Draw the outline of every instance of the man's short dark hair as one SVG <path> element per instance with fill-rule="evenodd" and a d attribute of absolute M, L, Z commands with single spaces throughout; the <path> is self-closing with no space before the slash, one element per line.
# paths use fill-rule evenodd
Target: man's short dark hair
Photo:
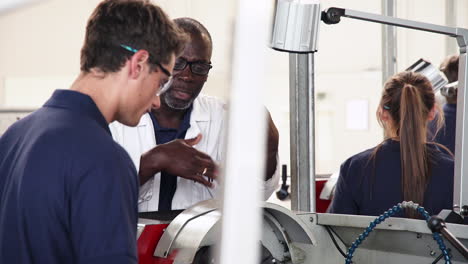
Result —
<path fill-rule="evenodd" d="M 86 34 L 84 44 L 81 51 L 81 71 L 88 72 L 93 68 L 97 68 L 104 72 L 118 72 L 133 54 L 119 45 L 126 45 L 138 50 L 143 49 L 148 51 L 150 55 L 149 60 L 152 69 L 155 69 L 157 63 L 168 64 L 173 53 L 177 57 L 183 50 L 186 40 L 185 36 L 165 13 L 161 8 L 151 3 L 147 0 L 105 0 L 98 5 L 89 19 L 86 29 Z"/>
<path fill-rule="evenodd" d="M 450 84 L 451 83 L 457 81 L 458 81 L 458 71 L 459 61 L 459 57 L 458 55 L 454 55 L 445 59 L 442 63 L 440 67 L 440 69 L 446 76 Z"/>
<path fill-rule="evenodd" d="M 184 17 L 180 18 L 178 18 L 174 19 L 175 24 L 184 32 L 194 36 L 198 36 L 203 38 L 207 40 L 208 47 L 211 55 L 212 49 L 212 39 L 210 34 L 206 28 L 198 21 L 192 18 Z"/>

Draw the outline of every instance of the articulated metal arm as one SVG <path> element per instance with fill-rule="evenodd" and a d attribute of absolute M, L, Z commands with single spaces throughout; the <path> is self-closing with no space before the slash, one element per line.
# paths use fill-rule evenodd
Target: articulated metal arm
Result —
<path fill-rule="evenodd" d="M 295 95 L 290 97 L 291 115 L 291 136 L 292 207 L 296 210 L 314 211 L 315 197 L 313 184 L 315 180 L 313 131 L 314 131 L 314 112 L 313 53 L 317 51 L 318 25 L 321 20 L 328 24 L 340 23 L 341 17 L 345 17 L 394 26 L 441 34 L 456 38 L 460 50 L 459 69 L 459 82 L 457 108 L 457 116 L 454 191 L 453 195 L 454 209 L 464 216 L 468 216 L 468 114 L 468 94 L 465 90 L 468 79 L 466 72 L 468 68 L 467 50 L 468 38 L 468 30 L 463 28 L 456 28 L 425 23 L 375 14 L 340 8 L 332 7 L 320 13 L 320 4 L 318 0 L 300 1 L 278 0 L 274 21 L 271 44 L 273 49 L 290 53 L 290 70 L 291 94 Z M 299 122 L 302 113 L 306 113 L 306 122 Z"/>
<path fill-rule="evenodd" d="M 459 70 L 459 81 L 457 105 L 457 114 L 455 166 L 454 191 L 454 209 L 460 212 L 462 216 L 468 216 L 468 127 L 468 115 L 464 114 L 468 112 L 468 94 L 466 91 L 466 86 L 468 79 L 466 72 L 468 68 L 468 63 L 466 51 L 468 40 L 468 30 L 463 28 L 456 28 L 414 21 L 392 17 L 346 9 L 331 7 L 322 12 L 321 19 L 327 24 L 335 24 L 340 22 L 341 17 L 345 17 L 383 24 L 413 29 L 445 35 L 456 38 L 460 49 Z"/>
<path fill-rule="evenodd" d="M 331 7 L 322 12 L 322 20 L 327 24 L 335 24 L 340 22 L 340 17 L 346 17 L 356 19 L 383 24 L 407 28 L 430 32 L 447 35 L 453 37 L 462 37 L 462 43 L 459 43 L 459 46 L 466 46 L 467 42 L 466 41 L 468 35 L 468 30 L 463 28 L 456 28 L 420 22 L 375 14 L 352 10 L 333 7 Z"/>

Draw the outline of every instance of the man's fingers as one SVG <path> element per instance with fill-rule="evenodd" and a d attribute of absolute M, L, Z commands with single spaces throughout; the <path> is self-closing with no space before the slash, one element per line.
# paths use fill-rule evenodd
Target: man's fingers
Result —
<path fill-rule="evenodd" d="M 207 171 L 204 175 L 204 176 L 208 177 L 208 181 L 211 182 L 213 182 L 213 180 L 218 178 L 218 172 L 217 168 L 211 168 L 213 169 L 208 169 Z"/>
<path fill-rule="evenodd" d="M 214 178 L 213 179 L 217 178 L 218 168 L 216 164 L 210 159 L 212 158 L 207 159 L 199 158 L 197 162 L 200 168 L 199 170 L 199 174 L 201 174 L 210 178 Z"/>
<path fill-rule="evenodd" d="M 188 139 L 184 140 L 188 145 L 192 146 L 198 144 L 202 138 L 202 134 L 198 134 L 197 137 L 196 137 L 192 139 Z"/>
<path fill-rule="evenodd" d="M 209 155 L 205 153 L 201 152 L 197 150 L 196 154 L 196 158 L 202 160 L 209 161 L 209 163 L 214 163 Z"/>
<path fill-rule="evenodd" d="M 201 175 L 196 175 L 193 179 L 193 180 L 202 184 L 206 186 L 211 188 L 213 185 L 212 183 L 205 179 L 205 177 Z"/>

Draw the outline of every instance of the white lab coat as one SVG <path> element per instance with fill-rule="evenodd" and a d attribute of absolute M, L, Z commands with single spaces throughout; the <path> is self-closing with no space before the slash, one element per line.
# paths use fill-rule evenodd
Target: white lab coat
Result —
<path fill-rule="evenodd" d="M 190 127 L 187 131 L 185 139 L 195 138 L 198 134 L 202 133 L 202 140 L 194 147 L 198 150 L 208 154 L 213 160 L 219 164 L 222 160 L 224 156 L 225 139 L 224 135 L 227 123 L 225 121 L 226 116 L 225 105 L 222 101 L 214 97 L 200 95 L 193 101 L 193 109 L 190 118 Z M 150 115 L 145 113 L 136 127 L 129 127 L 117 122 L 113 122 L 109 126 L 115 141 L 119 143 L 129 154 L 137 169 L 139 168 L 140 158 L 142 154 L 155 147 L 156 143 L 154 129 Z M 219 184 L 215 179 L 213 188 L 207 187 L 199 183 L 179 177 L 177 179 L 177 188 L 172 201 L 172 210 L 185 209 L 198 202 L 216 197 L 219 190 Z M 140 187 L 139 208 L 139 212 L 158 211 L 160 180 L 160 173 L 156 173 L 150 180 Z M 266 182 L 261 179 L 264 183 L 262 189 L 265 201 L 271 195 L 278 186 L 279 178 L 279 161 L 278 166 L 272 178 Z"/>

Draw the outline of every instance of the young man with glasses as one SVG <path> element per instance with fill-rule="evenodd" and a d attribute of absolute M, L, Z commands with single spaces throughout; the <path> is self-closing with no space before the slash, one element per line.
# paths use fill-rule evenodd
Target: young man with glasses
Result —
<path fill-rule="evenodd" d="M 184 36 L 160 8 L 145 0 L 106 0 L 99 4 L 88 21 L 84 43 L 81 53 L 81 72 L 69 90 L 56 90 L 43 107 L 11 126 L 0 139 L 0 263 L 43 263 L 52 264 L 75 263 L 137 263 L 136 239 L 138 190 L 139 186 L 135 167 L 125 150 L 113 140 L 108 127 L 109 123 L 116 120 L 129 126 L 137 125 L 141 117 L 151 106 L 156 107 L 160 104 L 157 96 L 169 81 L 176 56 L 183 50 Z"/>
<path fill-rule="evenodd" d="M 200 94 L 211 68 L 212 41 L 209 33 L 203 25 L 191 18 L 179 18 L 174 20 L 180 29 L 189 35 L 189 40 L 183 52 L 175 61 L 173 81 L 170 88 L 161 97 L 161 108 L 153 109 L 143 116 L 137 128 L 132 128 L 116 123 L 111 124 L 111 129 L 114 139 L 126 149 L 139 170 L 140 184 L 139 212 L 146 212 L 185 209 L 198 202 L 215 197 L 218 190 L 217 171 L 217 164 L 223 160 L 226 123 L 225 104 L 217 98 Z M 278 131 L 269 116 L 268 149 L 267 171 L 264 178 L 265 182 L 263 191 L 266 200 L 276 188 L 279 180 L 279 171 L 277 167 Z"/>

